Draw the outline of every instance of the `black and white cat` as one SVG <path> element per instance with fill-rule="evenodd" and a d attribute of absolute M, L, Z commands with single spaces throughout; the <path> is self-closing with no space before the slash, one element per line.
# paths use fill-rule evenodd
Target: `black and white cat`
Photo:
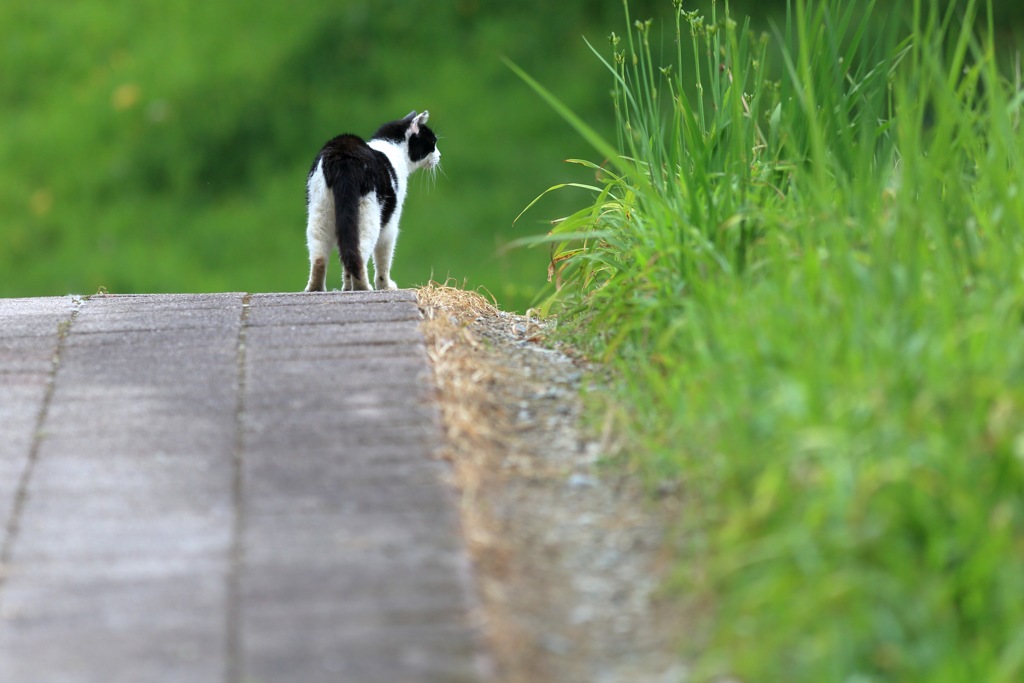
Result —
<path fill-rule="evenodd" d="M 338 249 L 343 270 L 343 291 L 372 289 L 367 274 L 368 259 L 373 256 L 376 289 L 397 289 L 389 275 L 402 207 L 406 195 L 409 175 L 419 168 L 437 168 L 441 155 L 436 146 L 437 138 L 427 125 L 429 112 L 413 112 L 402 119 L 384 124 L 367 143 L 355 135 L 340 135 L 327 142 L 316 157 L 307 180 L 307 238 L 311 267 L 306 292 L 324 291 L 328 259 L 334 249 Z"/>

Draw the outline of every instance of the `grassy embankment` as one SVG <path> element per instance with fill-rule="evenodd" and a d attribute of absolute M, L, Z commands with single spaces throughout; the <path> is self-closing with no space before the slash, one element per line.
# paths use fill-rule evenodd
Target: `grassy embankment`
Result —
<path fill-rule="evenodd" d="M 619 140 L 607 143 L 527 75 L 522 74 L 598 151 L 593 204 L 557 223 L 549 238 L 556 292 L 549 304 L 587 349 L 619 369 L 617 390 L 603 408 L 616 414 L 627 462 L 653 481 L 678 481 L 689 506 L 680 526 L 679 586 L 703 617 L 689 636 L 701 681 L 727 672 L 744 681 L 1010 681 L 1024 679 L 1024 208 L 1021 82 L 1000 69 L 989 10 L 979 3 L 908 2 L 899 7 L 881 3 L 796 0 L 785 24 L 766 36 L 731 18 L 721 4 L 706 17 L 676 9 L 675 41 L 660 45 L 661 27 L 638 22 L 616 38 L 606 64 L 613 76 Z"/>

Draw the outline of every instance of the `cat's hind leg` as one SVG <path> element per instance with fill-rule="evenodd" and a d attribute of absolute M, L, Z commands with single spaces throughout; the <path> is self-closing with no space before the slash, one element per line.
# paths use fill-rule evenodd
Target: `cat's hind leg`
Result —
<path fill-rule="evenodd" d="M 320 292 L 325 291 L 326 271 L 326 259 L 321 257 L 317 257 L 311 261 L 311 267 L 309 279 L 305 291 L 308 292 Z"/>
<path fill-rule="evenodd" d="M 326 291 L 326 279 L 327 265 L 331 252 L 334 247 L 333 226 L 326 230 L 317 225 L 311 220 L 307 230 L 307 243 L 310 261 L 310 273 L 305 292 Z"/>
<path fill-rule="evenodd" d="M 307 183 L 308 203 L 308 211 L 306 235 L 310 261 L 310 273 L 305 292 L 325 291 L 327 265 L 331 252 L 336 244 L 335 215 L 332 193 L 328 190 L 322 170 L 322 166 L 318 166 L 310 176 Z"/>
<path fill-rule="evenodd" d="M 392 219 L 382 230 L 374 250 L 374 258 L 375 283 L 378 290 L 397 290 L 397 285 L 390 277 L 390 271 L 398 229 L 397 220 Z"/>
<path fill-rule="evenodd" d="M 353 249 L 346 249 L 342 246 L 340 253 L 344 271 L 343 282 L 343 291 L 354 291 L 371 290 L 367 274 L 367 264 L 360 254 Z"/>
<path fill-rule="evenodd" d="M 347 248 L 343 244 L 340 250 L 345 272 L 345 291 L 373 290 L 369 279 L 367 267 L 370 255 L 380 233 L 381 206 L 374 193 L 361 198 L 358 207 L 357 235 L 354 240 L 350 240 Z"/>
<path fill-rule="evenodd" d="M 343 291 L 372 290 L 367 275 L 366 263 L 369 247 L 364 247 L 366 225 L 376 206 L 379 214 L 379 206 L 371 195 L 360 197 L 357 186 L 350 178 L 339 182 L 333 187 L 335 206 L 335 220 L 340 260 L 344 269 L 343 282 Z M 348 176 L 355 175 L 353 170 Z"/>
<path fill-rule="evenodd" d="M 316 224 L 311 218 L 307 231 L 307 243 L 310 261 L 310 272 L 308 282 L 305 291 L 310 292 L 325 291 L 327 264 L 334 245 L 333 232 L 333 224 L 329 231 Z"/>

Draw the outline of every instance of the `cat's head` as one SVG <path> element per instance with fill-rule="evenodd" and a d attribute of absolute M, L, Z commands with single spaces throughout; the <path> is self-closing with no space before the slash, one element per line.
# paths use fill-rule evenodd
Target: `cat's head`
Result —
<path fill-rule="evenodd" d="M 429 117 L 429 111 L 418 113 L 414 110 L 402 119 L 385 124 L 379 129 L 374 138 L 389 140 L 404 147 L 413 169 L 422 168 L 433 168 L 439 165 L 441 154 L 437 147 L 437 137 L 426 124 Z"/>

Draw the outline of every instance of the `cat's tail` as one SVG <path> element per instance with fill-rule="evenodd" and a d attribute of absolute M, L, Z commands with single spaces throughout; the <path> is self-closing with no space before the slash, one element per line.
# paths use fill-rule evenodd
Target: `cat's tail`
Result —
<path fill-rule="evenodd" d="M 359 203 L 361 196 L 360 189 L 355 179 L 360 177 L 362 166 L 361 162 L 346 159 L 337 161 L 338 168 L 331 169 L 331 190 L 333 194 L 335 213 L 335 227 L 338 243 L 340 259 L 346 274 L 346 281 L 365 283 L 367 280 L 365 270 L 365 260 L 360 252 L 359 217 Z"/>

